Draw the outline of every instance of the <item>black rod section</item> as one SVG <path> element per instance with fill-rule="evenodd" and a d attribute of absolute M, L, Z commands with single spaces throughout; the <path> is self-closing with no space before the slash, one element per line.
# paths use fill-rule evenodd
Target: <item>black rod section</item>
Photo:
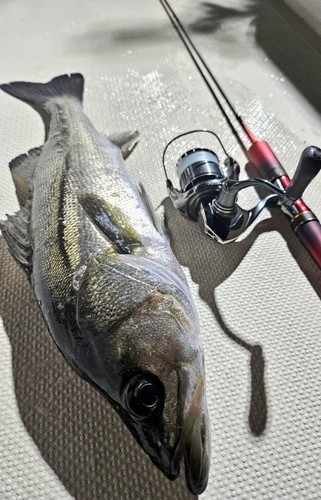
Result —
<path fill-rule="evenodd" d="M 231 121 L 209 82 L 206 73 L 198 62 L 191 49 L 192 48 L 197 56 L 212 79 L 237 118 L 243 129 L 247 132 L 242 121 L 227 98 L 223 91 L 214 77 L 200 54 L 191 40 L 185 29 L 170 6 L 167 0 L 160 0 L 160 1 L 174 28 L 187 50 L 208 89 L 219 108 L 230 128 L 233 134 L 236 138 L 245 155 L 248 157 L 247 149 L 240 136 Z"/>

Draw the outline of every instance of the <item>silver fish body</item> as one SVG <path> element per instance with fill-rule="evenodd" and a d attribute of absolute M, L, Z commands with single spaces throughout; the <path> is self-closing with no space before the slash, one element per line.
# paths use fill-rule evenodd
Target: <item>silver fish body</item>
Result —
<path fill-rule="evenodd" d="M 109 137 L 97 131 L 84 113 L 82 106 L 83 78 L 80 74 L 59 76 L 46 84 L 17 82 L 1 86 L 2 90 L 30 104 L 40 112 L 46 127 L 46 140 L 43 146 L 13 160 L 11 167 L 21 208 L 17 214 L 1 224 L 2 233 L 14 258 L 22 265 L 30 280 L 50 333 L 66 360 L 77 373 L 104 394 L 154 463 L 172 480 L 177 477 L 181 460 L 184 454 L 187 485 L 194 494 L 200 494 L 206 487 L 209 467 L 209 423 L 205 392 L 203 353 L 196 310 L 182 271 L 143 194 L 139 192 L 128 174 L 121 150 L 136 139 L 136 134 Z"/>

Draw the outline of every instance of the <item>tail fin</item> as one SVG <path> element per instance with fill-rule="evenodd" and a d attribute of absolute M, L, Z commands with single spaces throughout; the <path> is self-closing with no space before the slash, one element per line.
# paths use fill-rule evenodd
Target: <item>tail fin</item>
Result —
<path fill-rule="evenodd" d="M 83 75 L 75 73 L 70 75 L 64 75 L 54 78 L 49 82 L 44 84 L 40 83 L 18 82 L 13 82 L 9 84 L 4 84 L 0 85 L 0 88 L 5 92 L 35 107 L 43 107 L 48 100 L 58 96 L 75 96 L 81 103 L 82 101 L 84 82 Z"/>
<path fill-rule="evenodd" d="M 48 101 L 55 97 L 62 96 L 72 96 L 82 102 L 84 85 L 84 79 L 82 75 L 78 73 L 59 76 L 44 84 L 40 83 L 18 82 L 13 82 L 9 84 L 4 84 L 0 85 L 0 88 L 5 92 L 31 105 L 40 115 L 44 121 L 45 129 L 45 140 L 47 140 L 49 130 L 50 116 L 45 108 Z"/>

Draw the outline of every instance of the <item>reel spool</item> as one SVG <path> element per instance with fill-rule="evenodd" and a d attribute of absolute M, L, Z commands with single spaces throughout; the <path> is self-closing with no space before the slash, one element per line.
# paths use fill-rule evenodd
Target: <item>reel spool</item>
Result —
<path fill-rule="evenodd" d="M 198 220 L 199 216 L 200 207 L 209 203 L 216 197 L 219 192 L 222 185 L 229 179 L 237 180 L 240 169 L 237 163 L 226 151 L 219 137 L 214 132 L 204 129 L 197 129 L 178 135 L 168 143 L 164 150 L 163 157 L 163 165 L 167 181 L 167 185 L 170 197 L 175 207 L 184 215 L 194 220 Z M 165 160 L 166 152 L 171 144 L 182 137 L 194 133 L 208 133 L 213 135 L 218 141 L 226 156 L 224 163 L 220 162 L 218 155 L 213 151 L 207 148 L 201 148 L 199 147 L 189 150 L 178 159 L 176 166 L 176 170 L 181 190 L 176 189 L 168 177 L 166 169 Z"/>

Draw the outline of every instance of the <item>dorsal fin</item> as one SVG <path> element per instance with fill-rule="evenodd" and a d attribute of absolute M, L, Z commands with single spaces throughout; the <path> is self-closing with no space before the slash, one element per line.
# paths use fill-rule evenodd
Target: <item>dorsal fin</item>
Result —
<path fill-rule="evenodd" d="M 34 160 L 38 158 L 42 151 L 42 147 L 37 147 L 29 150 L 27 154 L 22 154 L 14 159 L 9 163 L 9 167 L 12 173 L 15 173 L 28 180 L 33 176 L 35 163 Z"/>
<path fill-rule="evenodd" d="M 23 207 L 30 198 L 32 189 L 32 180 L 42 149 L 40 146 L 31 150 L 27 154 L 23 154 L 12 160 L 9 165 L 11 172 L 20 206 Z"/>

